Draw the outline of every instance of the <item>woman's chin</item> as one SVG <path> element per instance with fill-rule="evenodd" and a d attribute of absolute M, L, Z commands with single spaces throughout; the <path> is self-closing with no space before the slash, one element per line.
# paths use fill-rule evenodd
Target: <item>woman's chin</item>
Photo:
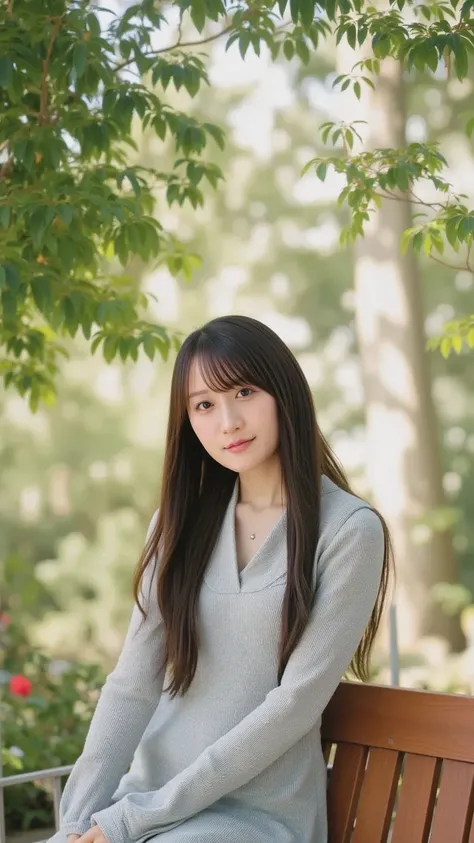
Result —
<path fill-rule="evenodd" d="M 242 453 L 233 455 L 232 454 L 226 455 L 226 459 L 222 460 L 222 464 L 226 467 L 236 472 L 241 473 L 250 471 L 258 468 L 266 462 L 266 459 L 261 457 L 261 455 L 253 454 L 251 455 Z"/>

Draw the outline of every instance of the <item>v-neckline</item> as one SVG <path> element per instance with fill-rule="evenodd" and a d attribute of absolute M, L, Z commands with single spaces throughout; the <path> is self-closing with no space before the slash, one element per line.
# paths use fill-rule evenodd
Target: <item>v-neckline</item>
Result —
<path fill-rule="evenodd" d="M 239 488 L 236 480 L 224 517 L 221 529 L 204 575 L 204 581 L 209 589 L 215 593 L 232 595 L 255 593 L 285 582 L 288 567 L 287 548 L 287 510 L 285 509 L 245 568 L 239 571 L 237 559 L 235 514 Z M 321 502 L 325 495 L 338 489 L 335 483 L 323 474 L 321 489 Z"/>
<path fill-rule="evenodd" d="M 259 560 L 278 531 L 283 521 L 286 520 L 287 508 L 285 507 L 280 516 L 268 532 L 264 540 L 247 563 L 244 568 L 240 569 L 238 562 L 236 531 L 236 509 L 238 501 L 239 489 L 239 478 L 237 478 L 230 503 L 230 517 L 231 539 L 232 563 L 233 570 L 237 581 L 238 589 L 241 590 L 242 586 L 242 581 L 249 569 L 255 567 Z"/>

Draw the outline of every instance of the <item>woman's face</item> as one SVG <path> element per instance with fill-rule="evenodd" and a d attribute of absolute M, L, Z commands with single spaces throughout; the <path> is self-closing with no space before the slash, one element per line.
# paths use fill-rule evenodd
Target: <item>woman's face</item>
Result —
<path fill-rule="evenodd" d="M 225 392 L 217 392 L 208 388 L 202 376 L 198 360 L 194 359 L 190 369 L 188 396 L 188 414 L 193 430 L 205 449 L 212 458 L 229 469 L 239 473 L 255 468 L 274 456 L 278 446 L 278 426 L 276 400 L 268 393 L 249 384 L 243 383 Z"/>

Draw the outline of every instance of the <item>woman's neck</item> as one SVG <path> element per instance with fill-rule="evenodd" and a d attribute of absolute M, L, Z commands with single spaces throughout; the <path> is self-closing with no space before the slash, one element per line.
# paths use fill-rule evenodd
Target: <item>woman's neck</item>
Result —
<path fill-rule="evenodd" d="M 239 473 L 239 503 L 247 504 L 256 510 L 263 510 L 269 507 L 279 506 L 286 507 L 286 497 L 282 480 L 280 460 L 276 457 L 249 471 Z"/>

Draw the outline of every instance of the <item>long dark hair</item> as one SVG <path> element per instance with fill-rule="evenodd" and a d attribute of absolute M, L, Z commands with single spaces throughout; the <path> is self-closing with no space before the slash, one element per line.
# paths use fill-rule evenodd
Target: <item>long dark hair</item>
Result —
<path fill-rule="evenodd" d="M 279 456 L 287 504 L 287 582 L 282 612 L 278 681 L 307 624 L 313 604 L 313 567 L 320 526 L 321 475 L 325 474 L 342 489 L 352 492 L 343 470 L 318 427 L 310 388 L 297 360 L 276 333 L 255 319 L 243 316 L 227 316 L 214 319 L 189 335 L 178 352 L 172 378 L 169 415 L 158 518 L 137 567 L 134 583 L 135 599 L 145 617 L 139 596 L 145 570 L 159 557 L 157 598 L 165 629 L 165 663 L 173 676 L 165 691 L 184 696 L 193 679 L 197 664 L 199 643 L 197 605 L 202 580 L 236 482 L 236 474 L 210 457 L 193 431 L 188 416 L 188 385 L 191 362 L 197 358 L 206 384 L 213 390 L 227 390 L 236 386 L 253 385 L 271 394 L 276 401 L 279 427 Z M 370 620 L 351 664 L 353 674 L 362 680 L 368 679 L 370 654 L 380 622 L 390 577 L 392 557 L 390 535 L 383 519 L 378 512 L 385 537 L 384 565 L 377 600 Z"/>

